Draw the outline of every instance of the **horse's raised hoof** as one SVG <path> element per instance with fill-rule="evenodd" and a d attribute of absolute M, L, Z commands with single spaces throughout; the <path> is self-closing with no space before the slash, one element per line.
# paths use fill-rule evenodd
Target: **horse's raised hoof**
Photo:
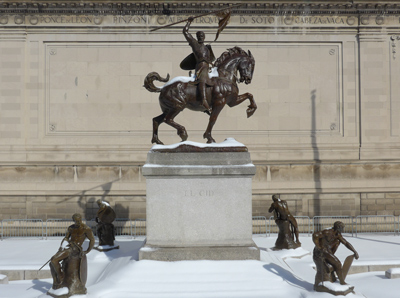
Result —
<path fill-rule="evenodd" d="M 247 118 L 251 117 L 254 113 L 256 110 L 256 108 L 249 107 L 246 111 L 247 113 Z"/>

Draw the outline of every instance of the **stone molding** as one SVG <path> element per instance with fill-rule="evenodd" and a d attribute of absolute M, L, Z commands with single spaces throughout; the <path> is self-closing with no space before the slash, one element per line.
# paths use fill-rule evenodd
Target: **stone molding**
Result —
<path fill-rule="evenodd" d="M 226 2 L 204 1 L 176 1 L 167 3 L 158 1 L 145 1 L 141 2 L 123 1 L 88 1 L 84 2 L 80 1 L 34 1 L 30 2 L 18 0 L 4 2 L 0 4 L 0 14 L 42 15 L 51 14 L 62 14 L 119 15 L 177 15 L 206 13 L 212 10 L 227 8 L 243 3 L 243 5 L 234 9 L 234 13 L 238 14 L 255 15 L 305 15 L 338 14 L 354 15 L 365 14 L 383 15 L 400 14 L 400 4 L 395 1 L 340 1 L 342 0 L 330 1 L 313 0 L 309 1 L 249 1 L 232 1 Z"/>

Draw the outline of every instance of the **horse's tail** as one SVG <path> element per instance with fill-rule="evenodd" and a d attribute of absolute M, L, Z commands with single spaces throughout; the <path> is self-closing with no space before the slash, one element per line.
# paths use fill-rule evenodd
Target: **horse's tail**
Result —
<path fill-rule="evenodd" d="M 153 82 L 156 80 L 162 82 L 168 82 L 170 77 L 168 73 L 166 78 L 162 78 L 157 72 L 152 72 L 148 74 L 144 80 L 144 84 L 143 87 L 144 87 L 150 92 L 161 92 L 161 88 L 156 87 Z"/>

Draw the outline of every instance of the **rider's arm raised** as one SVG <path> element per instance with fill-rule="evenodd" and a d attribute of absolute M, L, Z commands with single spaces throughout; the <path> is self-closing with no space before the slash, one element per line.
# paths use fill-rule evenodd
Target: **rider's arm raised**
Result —
<path fill-rule="evenodd" d="M 193 41 L 197 41 L 196 40 L 189 32 L 189 29 L 190 25 L 193 20 L 193 18 L 191 17 L 187 19 L 189 20 L 188 21 L 186 25 L 184 26 L 183 31 L 183 35 L 184 35 L 186 39 L 189 43 L 190 45 Z"/>

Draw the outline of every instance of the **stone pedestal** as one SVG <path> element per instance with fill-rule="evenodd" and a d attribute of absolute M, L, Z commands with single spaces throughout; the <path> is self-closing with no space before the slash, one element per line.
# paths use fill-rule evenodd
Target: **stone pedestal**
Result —
<path fill-rule="evenodd" d="M 146 178 L 147 192 L 147 239 L 146 246 L 139 251 L 139 259 L 147 259 L 168 261 L 206 259 L 213 260 L 233 260 L 256 259 L 260 258 L 259 250 L 252 240 L 252 213 L 251 180 L 255 172 L 255 168 L 250 159 L 250 155 L 244 145 L 230 139 L 221 144 L 207 145 L 190 142 L 183 142 L 176 146 L 154 146 L 148 154 L 147 161 L 143 168 L 143 174 Z"/>

